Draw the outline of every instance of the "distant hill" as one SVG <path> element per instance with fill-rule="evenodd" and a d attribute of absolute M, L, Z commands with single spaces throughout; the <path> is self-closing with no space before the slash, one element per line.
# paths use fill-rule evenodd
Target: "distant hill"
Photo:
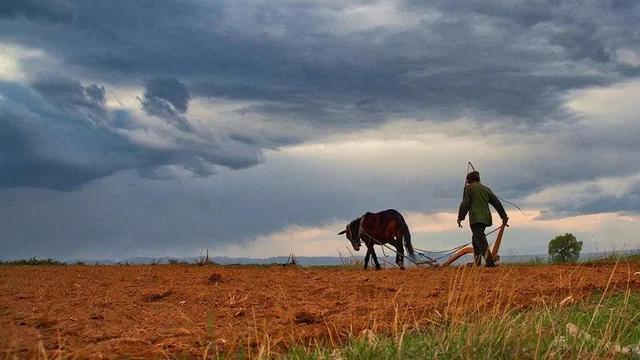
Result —
<path fill-rule="evenodd" d="M 68 261 L 68 263 L 81 262 L 88 264 L 102 264 L 106 265 L 125 264 L 137 265 L 138 264 L 168 264 L 173 262 L 188 263 L 196 263 L 200 259 L 196 257 L 179 258 L 167 257 L 154 258 L 152 257 L 133 257 L 120 260 L 74 260 Z M 210 259 L 215 263 L 223 265 L 250 265 L 285 264 L 289 260 L 289 256 L 281 256 L 262 258 L 236 257 L 224 257 L 211 257 Z M 296 256 L 295 259 L 297 264 L 303 266 L 335 266 L 339 265 L 352 264 L 356 261 L 363 261 L 364 256 L 344 257 L 322 256 L 318 257 Z M 547 261 L 549 257 L 545 254 L 532 255 L 501 255 L 501 263 L 521 263 L 535 261 Z M 580 259 L 583 260 L 590 260 L 619 254 L 626 255 L 640 254 L 640 249 L 615 252 L 582 253 Z M 388 257 L 378 256 L 379 259 L 385 259 L 381 263 L 388 262 L 387 266 L 392 266 L 395 262 L 395 257 L 387 256 Z M 455 264 L 459 264 L 472 261 L 472 257 L 468 255 L 458 260 Z M 431 258 L 436 259 L 443 254 L 427 253 Z M 405 263 L 410 266 L 410 262 L 406 259 Z M 443 257 L 440 262 L 444 261 L 447 257 Z"/>

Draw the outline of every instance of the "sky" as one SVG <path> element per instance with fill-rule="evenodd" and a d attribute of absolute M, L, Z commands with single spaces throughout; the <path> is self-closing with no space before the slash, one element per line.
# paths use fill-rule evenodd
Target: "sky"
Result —
<path fill-rule="evenodd" d="M 550 238 L 570 231 L 584 242 L 584 251 L 628 250 L 640 247 L 640 3 L 634 0 L 526 1 L 399 1 L 313 0 L 123 1 L 9 0 L 0 5 L 0 258 L 117 259 L 138 256 L 196 257 L 204 249 L 217 256 L 265 257 L 293 253 L 299 256 L 337 256 L 349 242 L 335 234 L 364 212 L 394 208 L 405 214 L 416 247 L 439 251 L 469 241 L 470 230 L 457 228 L 456 219 L 468 160 L 480 171 L 483 183 L 524 209 L 524 214 L 505 204 L 512 223 L 503 240 L 503 254 L 545 254 Z"/>

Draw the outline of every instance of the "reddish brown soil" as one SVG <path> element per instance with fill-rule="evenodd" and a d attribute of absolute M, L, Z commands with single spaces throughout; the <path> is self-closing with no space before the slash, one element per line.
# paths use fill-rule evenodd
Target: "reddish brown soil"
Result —
<path fill-rule="evenodd" d="M 510 309 L 517 309 L 544 304 L 554 306 L 574 302 L 598 290 L 617 291 L 628 288 L 640 292 L 640 263 L 612 266 L 507 266 L 496 269 L 426 269 L 371 271 L 339 268 L 309 269 L 293 267 L 141 266 L 0 266 L 0 357 L 29 357 L 46 352 L 48 357 L 60 355 L 76 358 L 95 357 L 170 357 L 177 354 L 198 357 L 218 351 L 259 351 L 261 346 L 276 349 L 297 344 L 337 344 L 364 329 L 393 332 L 404 326 L 410 328 L 425 326 L 445 320 L 453 321 L 469 314 L 488 316 Z"/>

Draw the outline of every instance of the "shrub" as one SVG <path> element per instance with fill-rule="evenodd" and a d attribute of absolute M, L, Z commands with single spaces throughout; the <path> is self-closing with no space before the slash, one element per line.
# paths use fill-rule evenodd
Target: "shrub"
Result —
<path fill-rule="evenodd" d="M 582 241 L 578 241 L 574 235 L 570 233 L 565 233 L 567 234 L 557 236 L 549 242 L 548 249 L 548 254 L 552 262 L 560 263 L 575 262 L 579 259 L 580 254 L 583 245 Z"/>

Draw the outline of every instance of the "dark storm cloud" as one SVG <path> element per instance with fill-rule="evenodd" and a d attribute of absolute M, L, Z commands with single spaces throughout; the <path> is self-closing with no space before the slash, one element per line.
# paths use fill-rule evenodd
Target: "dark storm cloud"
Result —
<path fill-rule="evenodd" d="M 143 99 L 140 100 L 142 108 L 147 114 L 163 118 L 173 124 L 180 129 L 184 131 L 192 131 L 194 130 L 189 123 L 186 117 L 182 116 L 187 112 L 190 96 L 186 85 L 174 78 L 157 78 L 147 82 Z"/>
<path fill-rule="evenodd" d="M 141 122 L 124 109 L 110 114 L 104 107 L 105 88 L 95 84 L 85 86 L 73 79 L 46 76 L 33 81 L 31 88 L 8 82 L 0 82 L 0 167 L 0 188 L 15 187 L 36 187 L 63 190 L 74 190 L 89 182 L 121 170 L 135 169 L 143 176 L 154 177 L 157 170 L 167 166 L 182 168 L 197 176 L 213 175 L 216 164 L 236 169 L 250 167 L 262 161 L 260 148 L 239 142 L 224 134 L 189 134 L 180 137 L 180 128 L 168 133 L 161 128 L 155 129 L 148 124 Z M 162 138 L 172 145 L 166 147 L 151 146 L 135 139 L 150 135 Z"/>
<path fill-rule="evenodd" d="M 562 105 L 568 91 L 622 81 L 640 71 L 640 67 L 618 62 L 616 50 L 640 48 L 640 6 L 633 2 L 515 1 L 481 1 L 470 3 L 462 1 L 397 2 L 398 14 L 387 15 L 405 17 L 395 23 L 356 27 L 360 18 L 343 18 L 355 6 L 377 6 L 376 2 L 305 2 L 292 5 L 278 2 L 260 3 L 251 1 L 189 2 L 167 0 L 132 2 L 84 1 L 70 2 L 68 7 L 50 5 L 73 13 L 73 22 L 58 24 L 6 16 L 0 23 L 0 39 L 44 50 L 79 77 L 128 86 L 146 86 L 140 101 L 143 111 L 197 137 L 198 132 L 187 114 L 191 98 L 208 97 L 249 102 L 237 111 L 239 116 L 257 115 L 268 121 L 281 120 L 283 132 L 276 138 L 265 140 L 258 134 L 238 128 L 227 133 L 227 138 L 248 146 L 233 151 L 255 153 L 260 148 L 300 142 L 312 136 L 317 127 L 324 133 L 374 126 L 396 116 L 443 121 L 462 116 L 482 121 L 512 121 L 534 125 L 573 117 Z M 104 89 L 97 85 L 84 86 L 67 79 L 47 79 L 34 82 L 33 87 L 62 111 L 91 113 L 94 118 L 109 117 L 109 126 L 128 131 L 142 128 L 124 113 L 104 114 Z M 241 169 L 258 161 L 231 161 L 202 149 L 205 145 L 190 144 L 206 155 L 194 158 L 174 151 L 159 164 L 194 162 L 190 167 L 201 170 L 200 163 L 221 162 Z M 312 131 L 307 137 L 287 133 L 287 123 L 302 123 Z M 522 191 L 531 190 L 529 181 L 522 182 Z M 572 178 L 558 175 L 559 182 Z"/>
<path fill-rule="evenodd" d="M 73 14 L 67 1 L 53 0 L 44 1 L 32 0 L 3 0 L 0 4 L 0 18 L 6 17 L 13 19 L 21 17 L 38 21 L 39 20 L 54 22 L 68 22 L 72 20 Z"/>
<path fill-rule="evenodd" d="M 106 118 L 106 110 L 104 106 L 105 98 L 105 87 L 94 84 L 89 85 L 85 87 L 78 81 L 70 78 L 51 76 L 37 78 L 30 86 L 44 97 L 63 110 L 72 113 L 76 113 L 96 120 Z"/>
<path fill-rule="evenodd" d="M 616 49 L 621 46 L 637 47 L 640 40 L 640 35 L 636 26 L 640 15 L 640 7 L 637 2 L 623 1 L 569 1 L 549 0 L 504 2 L 498 1 L 478 1 L 471 4 L 467 2 L 454 0 L 455 1 L 437 1 L 437 7 L 453 13 L 463 18 L 481 15 L 488 21 L 495 21 L 518 36 L 531 34 L 553 46 L 561 48 L 566 59 L 573 62 L 587 61 L 602 65 L 610 64 L 618 71 L 623 71 L 625 66 L 613 61 Z M 418 8 L 425 5 L 417 2 L 413 6 Z M 534 41 L 533 37 L 526 38 Z"/>
<path fill-rule="evenodd" d="M 639 19 L 639 6 L 620 2 L 573 2 L 569 1 L 513 2 L 483 1 L 471 4 L 455 1 L 407 3 L 400 7 L 403 16 L 422 15 L 435 17 L 410 27 L 374 26 L 351 32 L 340 28 L 354 21 L 338 20 L 354 3 L 337 4 L 312 2 L 285 6 L 278 1 L 259 5 L 253 2 L 190 3 L 166 1 L 162 2 L 78 2 L 74 4 L 75 22 L 57 30 L 62 36 L 45 38 L 40 25 L 21 24 L 12 30 L 5 24 L 4 38 L 20 42 L 29 39 L 85 73 L 93 76 L 114 77 L 123 82 L 140 82 L 147 78 L 176 76 L 192 88 L 192 96 L 208 96 L 267 103 L 244 110 L 282 115 L 317 126 L 331 126 L 342 121 L 343 125 L 381 122 L 394 115 L 445 119 L 470 114 L 479 117 L 505 116 L 535 122 L 565 116 L 560 106 L 566 91 L 594 85 L 608 84 L 623 79 L 629 69 L 614 58 L 619 47 L 639 48 L 640 35 L 634 25 Z M 149 99 L 152 109 L 165 106 Z M 185 100 L 172 105 L 178 110 Z"/>
<path fill-rule="evenodd" d="M 123 139 L 109 132 L 102 131 L 94 125 L 95 116 L 103 116 L 105 112 L 96 101 L 97 90 L 91 86 L 85 87 L 72 80 L 48 80 L 36 81 L 35 86 L 44 98 L 50 99 L 55 104 L 53 108 L 40 100 L 30 89 L 13 84 L 0 82 L 0 92 L 2 99 L 0 106 L 0 143 L 1 155 L 0 187 L 39 187 L 72 190 L 91 180 L 105 176 L 123 167 L 131 166 L 130 160 L 136 156 L 134 149 Z"/>
<path fill-rule="evenodd" d="M 144 98 L 142 106 L 144 110 L 150 113 L 154 113 L 157 110 L 153 108 L 158 105 L 154 103 L 161 99 L 171 107 L 160 111 L 169 111 L 173 114 L 187 112 L 190 96 L 186 85 L 174 78 L 158 78 L 149 81 L 146 85 L 146 89 L 144 94 Z"/>

